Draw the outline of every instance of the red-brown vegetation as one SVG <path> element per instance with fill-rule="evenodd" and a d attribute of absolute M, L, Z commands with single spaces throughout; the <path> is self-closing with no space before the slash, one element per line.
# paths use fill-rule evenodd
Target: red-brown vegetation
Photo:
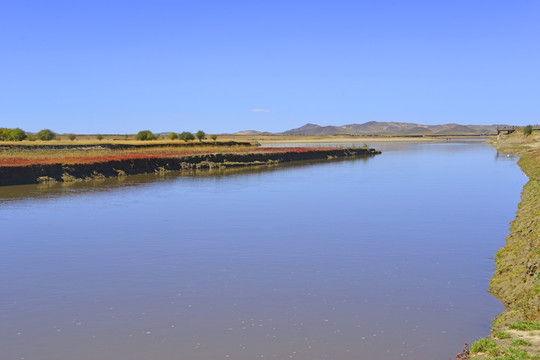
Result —
<path fill-rule="evenodd" d="M 82 164 L 134 159 L 158 159 L 221 153 L 219 154 L 278 153 L 285 153 L 292 152 L 301 153 L 306 152 L 335 150 L 335 148 L 309 147 L 249 147 L 220 147 L 166 148 L 135 149 L 125 150 L 96 149 L 90 150 L 30 150 L 14 151 L 8 150 L 0 151 L 0 166 L 20 166 L 35 165 L 58 164 Z"/>

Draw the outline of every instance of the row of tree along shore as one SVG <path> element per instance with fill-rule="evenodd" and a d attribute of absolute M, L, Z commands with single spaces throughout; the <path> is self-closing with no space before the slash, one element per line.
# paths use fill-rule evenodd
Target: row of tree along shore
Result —
<path fill-rule="evenodd" d="M 0 128 L 0 141 L 21 141 L 26 140 L 33 141 L 37 140 L 42 141 L 50 141 L 59 138 L 60 135 L 49 129 L 44 129 L 35 134 L 29 133 L 19 128 Z M 171 140 L 182 140 L 186 142 L 196 139 L 200 141 L 207 138 L 207 135 L 204 131 L 200 130 L 195 133 L 193 133 L 186 131 L 178 133 L 174 132 L 168 133 L 167 138 Z M 145 141 L 162 139 L 165 137 L 154 134 L 151 130 L 141 130 L 135 136 L 135 140 Z M 73 134 L 61 135 L 72 141 L 77 139 L 77 135 Z M 104 135 L 96 134 L 95 139 L 100 140 L 104 140 Z M 210 138 L 215 141 L 217 140 L 217 135 L 211 135 Z M 124 135 L 124 140 L 128 140 L 131 135 Z M 88 138 L 88 135 L 83 137 Z"/>

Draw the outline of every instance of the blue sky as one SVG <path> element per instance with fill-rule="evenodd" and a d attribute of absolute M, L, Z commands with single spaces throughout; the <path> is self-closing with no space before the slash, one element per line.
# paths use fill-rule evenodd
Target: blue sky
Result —
<path fill-rule="evenodd" d="M 0 127 L 20 127 L 28 131 L 50 128 L 57 132 L 92 133 L 132 133 L 144 129 L 155 131 L 194 131 L 202 129 L 210 133 L 234 132 L 240 130 L 283 131 L 309 122 L 324 125 L 339 125 L 372 121 L 416 122 L 426 124 L 526 124 L 540 122 L 540 1 L 514 1 L 385 1 L 229 1 L 62 1 L 0 0 Z"/>

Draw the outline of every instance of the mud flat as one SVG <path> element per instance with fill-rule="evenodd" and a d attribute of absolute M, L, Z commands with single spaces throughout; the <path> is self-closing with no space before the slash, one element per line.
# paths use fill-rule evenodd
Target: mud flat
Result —
<path fill-rule="evenodd" d="M 530 179 L 524 187 L 516 218 L 511 225 L 511 231 L 506 240 L 506 245 L 497 252 L 496 259 L 496 272 L 490 283 L 490 291 L 503 302 L 506 308 L 493 322 L 492 332 L 487 338 L 479 340 L 471 346 L 471 359 L 503 359 L 507 360 L 540 359 L 540 133 L 536 132 L 528 136 L 516 131 L 514 134 L 501 136 L 491 141 L 499 151 L 519 155 L 520 159 L 518 163 Z M 455 359 L 470 359 L 464 355 Z"/>
<path fill-rule="evenodd" d="M 62 163 L 46 164 L 37 164 L 22 166 L 0 166 L 0 186 L 30 184 L 49 182 L 58 182 L 81 181 L 139 174 L 158 173 L 197 169 L 225 167 L 235 167 L 282 163 L 295 161 L 318 160 L 370 156 L 381 154 L 377 150 L 365 148 L 347 148 L 343 149 L 312 149 L 305 151 L 259 152 L 249 153 L 220 153 L 170 157 L 133 158 L 100 162 L 67 164 Z"/>

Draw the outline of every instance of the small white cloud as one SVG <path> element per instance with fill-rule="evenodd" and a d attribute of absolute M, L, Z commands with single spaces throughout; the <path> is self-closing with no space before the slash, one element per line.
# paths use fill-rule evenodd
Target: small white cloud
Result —
<path fill-rule="evenodd" d="M 267 109 L 254 108 L 256 109 L 252 109 L 251 111 L 257 113 L 268 113 L 271 111 Z"/>

